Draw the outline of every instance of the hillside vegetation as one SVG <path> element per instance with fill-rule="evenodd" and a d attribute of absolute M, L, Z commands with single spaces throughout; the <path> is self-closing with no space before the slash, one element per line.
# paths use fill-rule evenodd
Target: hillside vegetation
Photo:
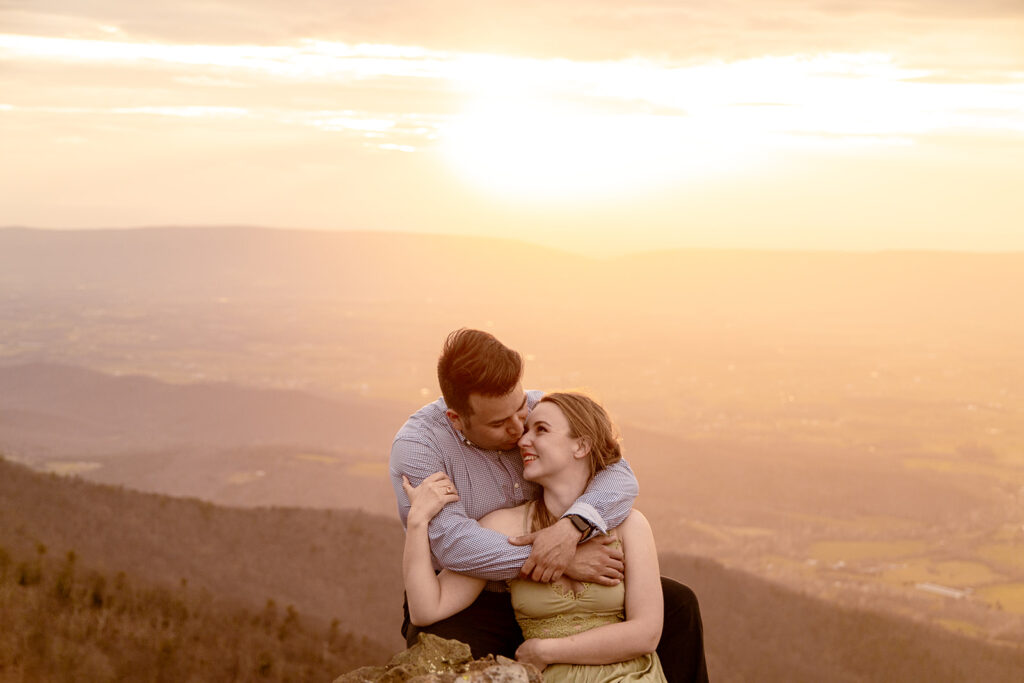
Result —
<path fill-rule="evenodd" d="M 0 461 L 0 543 L 13 558 L 23 558 L 43 543 L 55 557 L 72 551 L 97 571 L 111 578 L 119 572 L 146 583 L 175 587 L 185 580 L 191 589 L 207 591 L 211 595 L 253 607 L 262 607 L 270 598 L 283 609 L 288 606 L 325 627 L 337 618 L 341 632 L 352 631 L 382 644 L 389 652 L 400 647 L 401 569 L 396 557 L 403 539 L 399 522 L 354 511 L 329 511 L 270 508 L 247 510 L 219 507 L 197 500 L 172 498 L 33 472 L 7 461 Z"/>
<path fill-rule="evenodd" d="M 95 671 L 97 681 L 129 671 L 140 680 L 244 680 L 265 674 L 272 680 L 324 680 L 358 664 L 381 663 L 402 646 L 398 633 L 401 604 L 400 559 L 402 536 L 398 522 L 360 513 L 286 509 L 233 509 L 42 474 L 0 459 L 0 564 L 2 568 L 2 674 L 8 680 L 65 680 L 67 670 Z M 1024 649 L 989 644 L 893 616 L 842 607 L 792 591 L 707 560 L 662 555 L 662 572 L 694 587 L 702 604 L 710 670 L 716 681 L 1017 681 L 1024 666 Z"/>
<path fill-rule="evenodd" d="M 178 588 L 151 585 L 120 572 L 113 575 L 87 568 L 72 550 L 61 560 L 49 556 L 46 546 L 40 543 L 30 556 L 14 556 L 0 546 L 0 681 L 169 681 L 328 681 L 336 674 L 386 657 L 382 648 L 365 638 L 340 631 L 337 620 L 325 628 L 312 625 L 291 606 L 283 608 L 269 599 L 261 611 L 212 597 L 207 591 L 190 589 L 184 579 Z"/>

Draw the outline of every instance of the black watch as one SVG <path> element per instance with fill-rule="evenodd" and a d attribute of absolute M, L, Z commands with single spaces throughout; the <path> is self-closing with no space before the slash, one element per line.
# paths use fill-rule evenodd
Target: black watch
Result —
<path fill-rule="evenodd" d="M 582 534 L 581 538 L 585 538 L 590 534 L 592 527 L 590 523 L 580 516 L 576 514 L 570 514 L 565 517 L 570 520 L 574 527 Z"/>

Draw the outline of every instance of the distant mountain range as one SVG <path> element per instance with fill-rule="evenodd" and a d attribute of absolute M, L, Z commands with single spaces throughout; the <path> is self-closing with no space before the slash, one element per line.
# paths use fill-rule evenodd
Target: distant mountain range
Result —
<path fill-rule="evenodd" d="M 40 230 L 0 227 L 0 290 L 12 294 L 74 294 L 82 299 L 115 291 L 121 299 L 217 300 L 234 301 L 256 298 L 269 302 L 362 301 L 403 304 L 423 310 L 454 296 L 462 307 L 491 301 L 502 318 L 501 306 L 523 311 L 533 297 L 547 297 L 547 305 L 560 305 L 564 296 L 591 312 L 596 308 L 627 305 L 616 313 L 632 319 L 632 313 L 666 305 L 695 306 L 701 312 L 782 315 L 837 312 L 867 317 L 901 311 L 989 314 L 999 303 L 992 293 L 1017 290 L 1024 281 L 1024 253 L 882 252 L 816 252 L 744 250 L 676 249 L 597 259 L 508 239 L 379 232 L 335 232 L 249 228 L 167 228 L 123 230 Z"/>
<path fill-rule="evenodd" d="M 589 259 L 516 241 L 485 238 L 367 232 L 333 232 L 247 228 L 152 228 L 132 230 L 41 230 L 0 228 L 0 288 L 15 292 L 52 293 L 76 292 L 84 297 L 102 291 L 120 291 L 127 297 L 165 297 L 236 300 L 257 296 L 277 301 L 301 300 L 364 299 L 385 301 L 408 297 L 410 285 L 419 288 L 423 295 L 440 294 L 471 280 L 480 282 L 484 291 L 514 282 L 521 286 L 529 273 L 540 276 L 587 265 Z M 466 290 L 460 294 L 476 300 L 483 292 Z"/>
<path fill-rule="evenodd" d="M 0 448 L 10 456 L 61 473 L 81 473 L 96 481 L 129 485 L 139 489 L 241 505 L 302 504 L 312 507 L 362 508 L 380 513 L 392 513 L 395 504 L 386 475 L 386 458 L 390 441 L 405 410 L 382 401 L 319 397 L 303 392 L 206 383 L 171 384 L 140 376 L 116 376 L 63 365 L 33 364 L 21 366 L 0 366 Z"/>
<path fill-rule="evenodd" d="M 142 376 L 114 376 L 78 367 L 38 363 L 19 366 L 0 366 L 0 422 L 8 439 L 20 437 L 30 444 L 36 432 L 55 456 L 103 456 L 176 447 L 211 449 L 286 445 L 360 453 L 380 453 L 387 445 L 387 435 L 396 431 L 394 415 L 402 409 L 386 402 L 367 399 L 323 398 L 301 391 L 244 387 L 222 383 L 171 384 Z M 13 411 L 5 420 L 4 411 Z"/>

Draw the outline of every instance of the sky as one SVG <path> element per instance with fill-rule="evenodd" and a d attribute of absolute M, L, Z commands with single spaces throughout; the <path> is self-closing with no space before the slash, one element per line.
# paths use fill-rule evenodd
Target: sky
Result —
<path fill-rule="evenodd" d="M 1022 251 L 1024 241 L 1024 1 L 894 0 L 875 2 L 768 0 L 623 1 L 441 0 L 435 2 L 314 0 L 4 0 L 0 13 L 0 224 L 50 228 L 133 227 L 159 225 L 244 225 L 335 230 L 382 230 L 510 237 L 582 253 L 605 254 L 679 247 L 866 250 L 903 249 Z"/>

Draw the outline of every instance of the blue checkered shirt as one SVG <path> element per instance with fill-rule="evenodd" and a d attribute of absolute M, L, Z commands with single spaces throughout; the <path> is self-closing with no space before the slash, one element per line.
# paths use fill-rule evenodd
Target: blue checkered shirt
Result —
<path fill-rule="evenodd" d="M 540 487 L 523 479 L 523 464 L 518 448 L 508 451 L 484 450 L 468 443 L 446 417 L 446 405 L 442 397 L 413 414 L 398 432 L 392 444 L 389 469 L 402 523 L 406 524 L 410 504 L 402 488 L 402 474 L 406 475 L 415 487 L 433 472 L 444 471 L 456 486 L 461 500 L 446 505 L 430 523 L 428 530 L 435 568 L 443 567 L 493 581 L 502 581 L 515 577 L 529 555 L 531 546 L 512 546 L 504 535 L 481 527 L 477 520 L 496 509 L 516 506 L 537 497 Z M 623 460 L 597 473 L 584 494 L 564 514 L 578 514 L 602 533 L 617 526 L 626 518 L 638 493 L 638 484 L 629 464 Z M 527 391 L 527 403 L 531 411 L 543 394 L 538 391 Z"/>

